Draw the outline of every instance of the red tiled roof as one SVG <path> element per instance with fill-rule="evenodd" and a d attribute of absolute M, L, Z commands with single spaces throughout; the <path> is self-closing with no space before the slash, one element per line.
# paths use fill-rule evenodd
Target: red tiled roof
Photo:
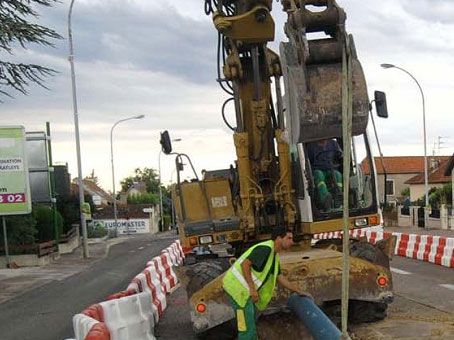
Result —
<path fill-rule="evenodd" d="M 393 157 L 383 157 L 385 167 L 387 174 L 409 174 L 413 173 L 418 174 L 424 172 L 424 156 L 395 156 Z M 374 157 L 374 160 L 378 175 L 379 174 L 384 174 L 384 173 L 380 157 Z M 365 158 L 361 163 L 364 171 L 366 174 L 370 173 L 369 162 Z M 450 156 L 435 156 L 435 159 L 441 163 L 445 162 L 450 159 Z M 428 162 L 429 162 L 432 157 L 428 157 Z"/>
<path fill-rule="evenodd" d="M 439 183 L 450 183 L 451 181 L 451 176 L 446 176 L 445 173 L 447 166 L 448 168 L 449 162 L 449 157 L 448 160 L 447 160 L 440 164 L 438 168 L 428 174 L 428 183 L 434 183 L 432 184 Z M 423 172 L 406 181 L 405 184 L 423 184 L 425 183 L 424 176 L 424 172 Z"/>
<path fill-rule="evenodd" d="M 110 194 L 107 193 L 94 182 L 90 180 L 84 179 L 83 181 L 85 192 L 86 194 L 87 192 L 87 187 L 91 192 L 95 193 L 102 198 L 108 201 L 109 202 L 113 202 L 113 199 Z M 73 193 L 78 193 L 78 184 L 76 183 L 71 183 L 71 189 Z"/>

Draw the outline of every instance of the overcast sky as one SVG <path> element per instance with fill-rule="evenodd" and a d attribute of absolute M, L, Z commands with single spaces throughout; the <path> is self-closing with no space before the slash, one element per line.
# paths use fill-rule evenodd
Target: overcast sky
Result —
<path fill-rule="evenodd" d="M 198 170 L 228 167 L 235 158 L 231 132 L 224 125 L 220 113 L 221 106 L 226 97 L 216 82 L 216 47 L 217 35 L 210 17 L 205 16 L 201 0 L 76 0 L 73 12 L 73 32 L 81 139 L 83 174 L 87 175 L 94 169 L 104 189 L 111 190 L 110 144 L 109 137 L 111 127 L 117 120 L 140 114 L 146 115 L 145 119 L 128 121 L 117 126 L 114 133 L 115 166 L 118 182 L 138 167 L 158 168 L 159 131 L 169 130 L 172 137 L 183 139 L 174 145 L 175 150 L 189 154 Z M 371 99 L 375 89 L 387 92 L 389 119 L 376 121 L 384 155 L 423 155 L 422 105 L 420 92 L 412 79 L 400 70 L 379 68 L 380 63 L 392 63 L 408 70 L 418 79 L 425 93 L 429 155 L 437 136 L 443 136 L 441 154 L 452 154 L 454 150 L 454 114 L 451 102 L 454 91 L 454 0 L 338 0 L 339 4 L 346 9 L 348 30 L 354 35 L 357 50 L 364 69 Z M 16 61 L 31 62 L 53 68 L 60 73 L 46 81 L 49 90 L 34 86 L 29 87 L 29 95 L 16 94 L 14 99 L 2 98 L 0 105 L 0 125 L 24 125 L 27 130 L 44 130 L 46 120 L 52 123 L 54 161 L 68 163 L 72 177 L 77 176 L 70 70 L 68 59 L 67 16 L 70 0 L 63 0 L 52 8 L 39 8 L 39 23 L 52 28 L 65 37 L 52 48 L 31 46 L 25 51 L 17 50 L 12 58 Z M 276 39 L 284 41 L 283 26 L 285 19 L 280 3 L 274 2 L 273 16 L 276 22 Z M 161 162 L 163 182 L 168 184 L 173 173 L 173 158 L 162 155 Z M 278 51 L 278 43 L 272 43 L 273 50 Z M 227 115 L 233 120 L 232 110 Z"/>

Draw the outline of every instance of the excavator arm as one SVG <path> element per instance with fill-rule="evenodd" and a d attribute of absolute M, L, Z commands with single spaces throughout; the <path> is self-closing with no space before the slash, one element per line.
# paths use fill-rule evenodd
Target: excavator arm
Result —
<path fill-rule="evenodd" d="M 219 80 L 230 87 L 235 105 L 236 128 L 233 135 L 237 157 L 237 168 L 240 186 L 239 196 L 234 198 L 240 219 L 245 241 L 269 238 L 273 226 L 285 222 L 290 228 L 295 229 L 296 210 L 292 196 L 293 191 L 292 186 L 288 143 L 283 140 L 284 119 L 281 98 L 280 79 L 282 75 L 279 56 L 266 47 L 268 42 L 274 40 L 275 28 L 271 12 L 272 0 L 246 0 L 244 1 L 220 1 L 212 14 L 214 24 L 219 33 L 226 55 L 223 69 L 224 79 Z M 277 115 L 273 107 L 271 83 L 273 80 L 275 85 L 277 104 Z"/>

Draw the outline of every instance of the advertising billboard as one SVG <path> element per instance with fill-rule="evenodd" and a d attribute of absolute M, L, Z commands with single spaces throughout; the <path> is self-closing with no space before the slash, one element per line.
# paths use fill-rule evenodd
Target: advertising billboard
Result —
<path fill-rule="evenodd" d="M 21 126 L 0 126 L 0 215 L 14 215 L 29 214 L 31 211 L 31 203 L 29 179 L 27 159 L 25 155 L 25 129 Z"/>

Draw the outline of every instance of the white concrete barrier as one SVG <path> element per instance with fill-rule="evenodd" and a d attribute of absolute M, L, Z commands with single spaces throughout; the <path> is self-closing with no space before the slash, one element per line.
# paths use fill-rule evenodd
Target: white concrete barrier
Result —
<path fill-rule="evenodd" d="M 103 309 L 104 321 L 110 333 L 111 340 L 156 340 L 153 334 L 155 325 L 151 301 L 151 296 L 150 292 L 145 292 L 121 298 L 100 303 Z"/>
<path fill-rule="evenodd" d="M 93 326 L 98 323 L 99 323 L 99 321 L 92 318 L 83 314 L 77 314 L 73 316 L 73 327 L 75 335 L 76 340 L 84 340 Z"/>

